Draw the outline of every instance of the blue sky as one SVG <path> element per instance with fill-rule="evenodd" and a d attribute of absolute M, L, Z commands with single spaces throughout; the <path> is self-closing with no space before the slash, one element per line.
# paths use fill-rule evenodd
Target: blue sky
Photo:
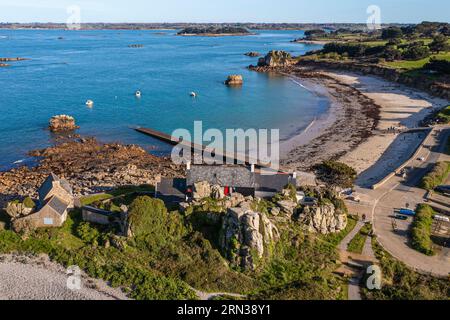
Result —
<path fill-rule="evenodd" d="M 66 22 L 69 16 L 66 9 L 74 4 L 81 8 L 81 22 L 306 22 L 366 22 L 368 16 L 366 12 L 369 5 L 378 5 L 381 10 L 381 22 L 386 23 L 394 22 L 415 23 L 423 20 L 449 22 L 450 18 L 450 0 L 269 0 L 135 0 L 0 0 L 0 22 Z"/>

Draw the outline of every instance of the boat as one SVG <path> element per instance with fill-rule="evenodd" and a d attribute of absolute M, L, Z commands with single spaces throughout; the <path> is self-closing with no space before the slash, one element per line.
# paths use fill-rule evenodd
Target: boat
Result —
<path fill-rule="evenodd" d="M 142 94 L 140 90 L 138 90 L 135 92 L 135 96 L 138 98 L 140 98 Z"/>
<path fill-rule="evenodd" d="M 190 92 L 190 96 L 193 97 L 197 97 L 197 94 L 194 92 Z"/>
<path fill-rule="evenodd" d="M 86 104 L 88 107 L 91 107 L 95 104 L 94 103 L 92 100 L 88 100 L 87 99 Z"/>

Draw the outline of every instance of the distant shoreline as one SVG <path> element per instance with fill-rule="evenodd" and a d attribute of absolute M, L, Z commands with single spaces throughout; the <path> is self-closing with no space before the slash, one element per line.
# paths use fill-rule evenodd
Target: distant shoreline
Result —
<path fill-rule="evenodd" d="M 245 36 L 258 35 L 255 33 L 227 33 L 219 34 L 209 33 L 206 33 L 202 34 L 177 34 L 177 36 L 188 37 L 216 37 L 235 36 Z"/>

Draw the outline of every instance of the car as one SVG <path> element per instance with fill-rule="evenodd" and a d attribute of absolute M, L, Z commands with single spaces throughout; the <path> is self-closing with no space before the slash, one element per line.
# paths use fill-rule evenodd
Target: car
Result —
<path fill-rule="evenodd" d="M 450 218 L 446 216 L 438 215 L 436 215 L 432 218 L 438 221 L 449 222 L 450 222 Z"/>
<path fill-rule="evenodd" d="M 400 216 L 401 215 L 410 216 L 415 216 L 416 214 L 414 210 L 409 209 L 405 208 L 401 208 L 399 211 Z"/>
<path fill-rule="evenodd" d="M 397 213 L 394 217 L 399 220 L 407 220 L 408 218 L 409 217 L 404 215 L 398 214 Z"/>
<path fill-rule="evenodd" d="M 420 157 L 416 160 L 422 161 L 421 162 L 425 161 L 425 157 Z"/>

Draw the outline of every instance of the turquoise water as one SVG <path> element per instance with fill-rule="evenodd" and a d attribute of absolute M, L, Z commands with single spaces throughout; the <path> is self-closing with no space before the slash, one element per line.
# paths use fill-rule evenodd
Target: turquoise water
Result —
<path fill-rule="evenodd" d="M 169 152 L 169 146 L 129 129 L 135 126 L 149 127 L 169 133 L 178 128 L 192 129 L 194 120 L 202 120 L 204 128 L 279 128 L 282 137 L 286 138 L 309 124 L 313 118 L 327 111 L 328 103 L 324 98 L 318 97 L 286 78 L 248 71 L 245 66 L 256 63 L 257 59 L 244 56 L 244 52 L 253 51 L 264 53 L 272 49 L 283 49 L 297 55 L 319 47 L 288 42 L 303 35 L 302 31 L 259 31 L 257 36 L 212 38 L 198 37 L 177 37 L 174 31 L 75 31 L 51 30 L 0 30 L 0 57 L 26 57 L 32 60 L 12 63 L 10 68 L 0 68 L 0 170 L 8 168 L 12 164 L 25 158 L 29 150 L 46 147 L 53 142 L 53 137 L 46 128 L 50 117 L 57 114 L 69 114 L 76 118 L 80 134 L 94 136 L 105 142 L 114 141 L 139 144 L 154 154 L 163 154 Z M 243 74 L 245 82 L 243 88 L 229 88 L 222 83 L 229 74 Z M 96 103 L 91 110 L 85 106 L 86 99 L 91 99 Z M 138 89 L 142 91 L 142 99 L 137 99 L 133 94 Z M 128 48 L 129 44 L 143 44 L 144 48 Z M 188 95 L 192 90 L 200 95 L 195 100 Z"/>

